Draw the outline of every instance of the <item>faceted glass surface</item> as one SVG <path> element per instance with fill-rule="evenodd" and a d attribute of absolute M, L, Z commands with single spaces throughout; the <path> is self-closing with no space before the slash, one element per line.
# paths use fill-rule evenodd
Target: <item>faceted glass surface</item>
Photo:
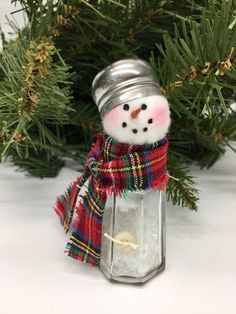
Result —
<path fill-rule="evenodd" d="M 107 278 L 118 281 L 125 282 L 141 283 L 146 281 L 163 269 L 165 265 L 165 191 L 155 190 L 143 191 L 128 192 L 127 197 L 117 197 L 113 194 L 107 198 L 106 206 L 103 217 L 102 240 L 100 268 Z"/>

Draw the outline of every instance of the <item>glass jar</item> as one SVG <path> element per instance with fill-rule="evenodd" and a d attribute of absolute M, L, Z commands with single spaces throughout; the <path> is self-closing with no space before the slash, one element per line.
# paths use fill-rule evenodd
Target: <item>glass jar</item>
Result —
<path fill-rule="evenodd" d="M 140 191 L 128 192 L 126 197 L 118 197 L 113 193 L 107 199 L 103 217 L 102 237 L 100 269 L 108 279 L 128 283 L 143 283 L 164 269 L 165 265 L 165 191 L 156 190 Z"/>

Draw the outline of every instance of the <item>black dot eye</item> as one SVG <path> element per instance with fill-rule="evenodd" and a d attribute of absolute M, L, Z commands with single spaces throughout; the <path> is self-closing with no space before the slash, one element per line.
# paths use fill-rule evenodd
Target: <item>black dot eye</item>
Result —
<path fill-rule="evenodd" d="M 144 130 L 142 131 L 147 132 L 148 128 L 146 127 L 142 129 Z"/>
<path fill-rule="evenodd" d="M 123 109 L 127 111 L 129 110 L 129 105 L 128 104 L 124 104 Z"/>
<path fill-rule="evenodd" d="M 135 135 L 138 131 L 137 129 L 132 129 L 132 131 Z"/>
<path fill-rule="evenodd" d="M 148 122 L 150 125 L 153 121 L 153 119 L 149 119 Z"/>
<path fill-rule="evenodd" d="M 146 104 L 142 104 L 141 108 L 142 110 L 146 110 L 147 109 L 147 105 Z"/>
<path fill-rule="evenodd" d="M 126 121 L 125 123 L 124 121 L 122 124 L 122 127 L 126 127 L 127 125 Z"/>

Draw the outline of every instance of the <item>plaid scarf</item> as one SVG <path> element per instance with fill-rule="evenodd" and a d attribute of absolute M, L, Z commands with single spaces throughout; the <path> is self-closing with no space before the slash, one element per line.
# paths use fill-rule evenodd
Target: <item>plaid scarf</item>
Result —
<path fill-rule="evenodd" d="M 168 179 L 166 172 L 166 159 L 168 143 L 167 138 L 153 144 L 135 145 L 120 143 L 113 138 L 103 133 L 98 133 L 91 150 L 87 157 L 84 174 L 71 183 L 65 194 L 59 197 L 56 202 L 54 208 L 64 227 L 65 232 L 71 231 L 72 234 L 66 248 L 66 252 L 70 256 L 76 259 L 91 265 L 98 265 L 100 260 L 101 242 L 102 220 L 107 196 L 113 192 L 118 196 L 124 196 L 129 191 L 152 189 L 164 189 Z M 79 193 L 86 181 L 86 191 L 81 196 Z M 76 201 L 79 194 L 80 202 Z"/>

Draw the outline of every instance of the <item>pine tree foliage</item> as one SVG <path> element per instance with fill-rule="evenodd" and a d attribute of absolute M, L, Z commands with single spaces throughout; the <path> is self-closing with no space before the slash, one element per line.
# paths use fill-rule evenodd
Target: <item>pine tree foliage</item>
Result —
<path fill-rule="evenodd" d="M 231 6 L 229 2 L 222 2 L 220 7 L 218 3 L 210 5 L 209 12 L 204 11 L 199 22 L 193 21 L 183 21 L 181 27 L 175 27 L 175 37 L 173 38 L 166 34 L 163 37 L 163 45 L 157 45 L 163 56 L 165 61 L 158 67 L 159 76 L 162 81 L 163 90 L 166 94 L 172 105 L 172 111 L 175 124 L 180 127 L 179 137 L 184 138 L 187 136 L 181 133 L 187 130 L 189 135 L 194 139 L 194 143 L 190 146 L 195 153 L 190 156 L 199 161 L 202 166 L 211 166 L 217 158 L 220 152 L 230 139 L 235 141 L 236 131 L 235 119 L 230 117 L 229 104 L 235 96 L 235 85 L 236 77 L 235 66 L 232 62 L 235 58 L 236 49 L 235 45 L 236 39 L 236 17 L 230 15 Z M 156 67 L 158 66 L 156 61 L 153 56 L 152 62 Z M 184 128 L 183 126 L 182 116 L 186 116 Z M 172 131 L 171 136 L 176 138 Z M 192 29 L 188 34 L 187 29 Z M 213 156 L 215 152 L 215 159 Z"/>
<path fill-rule="evenodd" d="M 47 143 L 53 145 L 59 145 L 58 138 L 55 134 L 59 126 L 68 123 L 69 117 L 69 112 L 72 110 L 69 105 L 71 97 L 69 89 L 70 81 L 70 76 L 69 69 L 59 56 L 56 48 L 49 38 L 33 39 L 28 38 L 24 33 L 20 33 L 17 39 L 7 44 L 1 56 L 1 68 L 3 75 L 0 85 L 1 94 L 0 95 L 0 129 L 1 153 L 2 157 L 12 153 L 12 151 L 16 151 L 20 158 L 28 158 L 31 151 L 37 151 L 42 154 L 42 145 Z M 54 57 L 59 60 L 54 62 Z M 46 159 L 50 158 L 49 154 Z"/>
<path fill-rule="evenodd" d="M 138 57 L 150 61 L 157 72 L 163 93 L 167 96 L 171 105 L 172 123 L 169 135 L 170 143 L 168 170 L 171 176 L 168 186 L 168 196 L 174 203 L 196 210 L 197 206 L 198 192 L 189 170 L 190 163 L 197 162 L 202 167 L 211 167 L 225 151 L 226 146 L 233 148 L 231 142 L 236 139 L 236 120 L 229 110 L 229 105 L 235 98 L 236 71 L 235 67 L 236 41 L 236 3 L 231 0 L 182 0 L 178 1 L 170 0 L 159 1 L 149 0 L 49 0 L 45 1 L 33 0 L 14 0 L 22 5 L 28 17 L 29 24 L 18 33 L 16 40 L 6 43 L 1 56 L 0 91 L 0 139 L 2 156 L 12 156 L 15 163 L 25 171 L 39 177 L 56 175 L 62 164 L 60 157 L 68 157 L 82 161 L 89 149 L 93 133 L 101 129 L 100 117 L 91 97 L 90 87 L 94 76 L 105 66 L 119 59 L 130 57 Z"/>

